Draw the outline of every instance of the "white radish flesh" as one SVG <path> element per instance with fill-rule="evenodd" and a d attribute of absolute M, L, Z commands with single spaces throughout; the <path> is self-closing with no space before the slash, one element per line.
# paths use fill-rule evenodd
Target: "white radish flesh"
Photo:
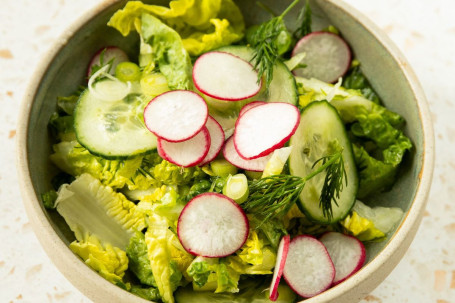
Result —
<path fill-rule="evenodd" d="M 194 255 L 206 257 L 225 257 L 237 251 L 245 242 L 248 236 L 249 228 L 248 220 L 244 212 L 238 204 L 231 199 L 221 194 L 215 193 L 205 193 L 197 196 L 190 201 L 183 209 L 179 217 L 177 229 L 178 236 L 181 243 L 185 250 Z"/>
<path fill-rule="evenodd" d="M 312 297 L 322 292 L 330 287 L 335 276 L 335 269 L 331 259 L 324 245 L 316 239 L 310 236 L 303 235 L 295 238 L 291 241 L 283 273 L 283 275 L 288 285 L 299 295 L 306 298 Z"/>
<path fill-rule="evenodd" d="M 185 141 L 179 142 L 170 142 L 158 137 L 158 145 L 157 147 L 159 155 L 164 159 L 170 162 L 179 166 L 186 167 L 191 167 L 199 164 L 205 158 L 209 151 L 210 147 L 210 137 L 209 132 L 205 126 L 197 135 Z"/>
<path fill-rule="evenodd" d="M 223 149 L 223 155 L 226 160 L 236 167 L 250 171 L 255 171 L 260 172 L 264 171 L 267 163 L 271 156 L 269 155 L 255 159 L 251 160 L 246 160 L 240 156 L 235 148 L 234 143 L 233 137 L 230 137 L 226 142 Z"/>
<path fill-rule="evenodd" d="M 93 57 L 90 62 L 89 66 L 87 70 L 87 77 L 91 76 L 93 72 L 93 67 L 96 66 L 103 67 L 100 65 L 106 65 L 111 62 L 111 66 L 109 70 L 110 74 L 114 74 L 116 66 L 120 63 L 129 61 L 128 55 L 121 49 L 117 47 L 113 46 L 108 46 L 108 47 L 100 49 Z M 101 58 L 102 60 L 104 62 L 101 62 Z"/>
<path fill-rule="evenodd" d="M 328 232 L 321 237 L 320 240 L 325 246 L 335 266 L 336 273 L 333 284 L 338 284 L 345 280 L 358 271 L 364 264 L 366 256 L 366 252 L 363 243 L 354 237 L 336 232 Z"/>
<path fill-rule="evenodd" d="M 146 127 L 157 136 L 171 142 L 179 142 L 187 140 L 196 135 L 205 125 L 208 115 L 208 108 L 202 97 L 191 91 L 178 90 L 164 93 L 151 100 L 144 110 L 144 119 Z"/>
<path fill-rule="evenodd" d="M 272 301 L 276 301 L 279 295 L 278 291 L 278 287 L 282 276 L 288 253 L 289 249 L 290 239 L 290 235 L 285 235 L 281 240 L 278 249 L 277 253 L 277 257 L 272 280 L 269 292 L 269 299 Z"/>
<path fill-rule="evenodd" d="M 249 103 L 242 107 L 242 108 L 239 113 L 239 116 L 243 115 L 246 111 L 254 107 L 265 104 L 268 102 L 260 101 L 255 101 L 250 103 Z"/>
<path fill-rule="evenodd" d="M 302 62 L 307 67 L 295 69 L 293 72 L 297 76 L 308 78 L 316 78 L 325 82 L 333 83 L 345 74 L 349 68 L 351 60 L 351 52 L 349 47 L 345 41 L 338 35 L 328 32 L 313 32 L 303 37 L 295 46 L 292 56 L 295 56 L 302 52 L 306 53 L 306 55 Z"/>
<path fill-rule="evenodd" d="M 258 75 L 250 63 L 238 57 L 228 53 L 214 51 L 207 53 L 199 57 L 194 64 L 193 73 L 193 80 L 197 89 L 204 94 L 215 99 L 227 101 L 237 101 L 247 99 L 254 96 L 260 91 L 262 82 L 257 83 Z"/>
<path fill-rule="evenodd" d="M 199 165 L 201 166 L 206 164 L 210 162 L 215 159 L 221 150 L 225 140 L 224 132 L 220 124 L 213 118 L 210 115 L 207 120 L 206 125 L 210 135 L 210 148 L 206 156 Z"/>
<path fill-rule="evenodd" d="M 234 134 L 234 144 L 237 151 L 240 156 L 246 159 L 255 159 L 269 154 L 278 148 L 281 148 L 295 132 L 299 124 L 300 118 L 300 112 L 296 106 L 286 103 L 277 103 L 273 102 L 254 107 L 246 111 L 243 115 L 238 118 Z"/>

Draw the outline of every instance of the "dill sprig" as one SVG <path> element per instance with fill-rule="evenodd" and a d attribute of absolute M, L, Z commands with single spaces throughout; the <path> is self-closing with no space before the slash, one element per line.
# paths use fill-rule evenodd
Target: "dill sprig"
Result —
<path fill-rule="evenodd" d="M 315 162 L 313 165 L 313 169 L 319 162 L 322 162 L 322 167 L 328 162 L 334 160 L 331 164 L 327 166 L 326 171 L 325 179 L 323 185 L 319 201 L 319 207 L 322 209 L 324 217 L 327 217 L 330 221 L 333 216 L 332 202 L 338 206 L 337 200 L 340 198 L 340 194 L 344 187 L 343 182 L 344 180 L 347 187 L 347 176 L 344 165 L 344 162 L 340 152 L 340 157 L 334 158 L 329 156 L 323 157 Z"/>
<path fill-rule="evenodd" d="M 307 35 L 308 34 L 312 32 L 312 13 L 311 8 L 309 2 L 309 0 L 306 0 L 306 2 L 299 14 L 298 19 L 301 23 L 299 27 L 294 33 L 294 36 L 298 39 Z"/>
<path fill-rule="evenodd" d="M 287 30 L 283 20 L 284 16 L 301 0 L 294 0 L 283 12 L 282 14 L 260 25 L 256 32 L 252 38 L 252 46 L 254 51 L 254 55 L 251 61 L 252 61 L 255 70 L 258 71 L 258 84 L 264 75 L 265 75 L 266 88 L 267 90 L 273 78 L 273 68 L 279 58 L 278 48 L 275 42 L 280 33 Z"/>
<path fill-rule="evenodd" d="M 259 228 L 263 223 L 272 218 L 284 216 L 298 199 L 307 181 L 324 171 L 326 172 L 324 183 L 321 192 L 319 205 L 322 209 L 325 216 L 331 219 L 333 215 L 332 204 L 332 200 L 337 206 L 337 200 L 340 196 L 340 192 L 344 189 L 343 181 L 347 184 L 347 177 L 343 161 L 342 150 L 332 155 L 323 157 L 319 159 L 312 165 L 313 169 L 318 163 L 322 163 L 319 167 L 303 178 L 298 176 L 279 174 L 256 180 L 250 181 L 249 186 L 249 198 L 242 206 L 246 212 L 258 214 L 264 218 L 256 228 Z"/>

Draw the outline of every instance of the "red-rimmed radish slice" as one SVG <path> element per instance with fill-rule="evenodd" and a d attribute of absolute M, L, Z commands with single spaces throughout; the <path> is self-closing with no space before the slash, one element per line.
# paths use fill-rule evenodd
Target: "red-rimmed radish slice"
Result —
<path fill-rule="evenodd" d="M 219 100 L 230 101 L 237 101 L 247 99 L 254 96 L 260 91 L 262 83 L 257 84 L 258 75 L 250 63 L 238 57 L 228 53 L 222 52 L 214 51 L 206 53 L 198 58 L 195 63 L 193 69 L 193 80 L 196 87 L 199 91 L 208 96 Z"/>
<path fill-rule="evenodd" d="M 319 239 L 325 246 L 335 266 L 336 274 L 333 283 L 335 285 L 341 283 L 359 270 L 364 264 L 366 256 L 366 252 L 363 243 L 354 237 L 336 232 L 327 232 Z"/>
<path fill-rule="evenodd" d="M 305 51 L 306 55 L 302 62 L 307 66 L 304 68 L 300 68 L 293 71 L 295 75 L 307 78 L 316 78 L 325 82 L 331 83 L 335 82 L 346 73 L 349 68 L 351 60 L 351 52 L 347 43 L 338 35 L 328 32 L 313 32 L 303 37 L 295 46 L 292 56 Z"/>
<path fill-rule="evenodd" d="M 260 101 L 255 101 L 250 103 L 249 103 L 242 107 L 242 108 L 239 113 L 239 116 L 243 115 L 246 111 L 254 107 L 265 104 L 268 102 Z"/>
<path fill-rule="evenodd" d="M 289 249 L 290 239 L 290 235 L 286 235 L 282 237 L 279 245 L 277 253 L 277 257 L 272 280 L 269 292 L 269 299 L 272 301 L 276 301 L 279 295 L 278 291 L 278 287 L 282 276 L 285 264 Z"/>
<path fill-rule="evenodd" d="M 223 146 L 225 139 L 225 135 L 223 130 L 220 124 L 212 117 L 209 115 L 206 124 L 206 128 L 208 129 L 210 136 L 210 149 L 205 157 L 199 165 L 202 166 L 210 162 L 216 158 L 221 150 Z"/>
<path fill-rule="evenodd" d="M 235 148 L 234 143 L 233 137 L 230 137 L 226 142 L 223 149 L 223 155 L 225 159 L 233 165 L 239 168 L 251 171 L 262 172 L 265 168 L 267 163 L 271 156 L 269 155 L 255 159 L 251 160 L 246 160 L 240 156 Z"/>
<path fill-rule="evenodd" d="M 249 230 L 249 224 L 246 215 L 240 206 L 234 201 L 226 196 L 216 193 L 205 193 L 197 196 L 190 201 L 183 209 L 179 217 L 177 229 L 178 236 L 181 243 L 185 250 L 194 255 L 206 257 L 224 257 L 230 255 L 239 249 L 245 242 L 248 236 Z"/>
<path fill-rule="evenodd" d="M 241 116 L 237 119 L 234 135 L 234 144 L 237 151 L 240 156 L 246 159 L 255 159 L 269 154 L 278 148 L 282 147 L 295 132 L 299 124 L 300 118 L 300 112 L 296 106 L 286 103 L 273 102 L 254 107 L 248 110 Z"/>
<path fill-rule="evenodd" d="M 327 289 L 331 286 L 335 275 L 335 269 L 332 261 L 324 245 L 319 241 L 313 237 L 305 235 L 301 235 L 294 238 L 290 243 L 285 265 L 283 275 L 288 285 L 299 295 L 305 298 L 313 297 Z"/>
<path fill-rule="evenodd" d="M 194 92 L 181 90 L 167 92 L 160 95 L 151 100 L 144 110 L 144 119 L 146 127 L 157 136 L 170 142 L 179 142 L 187 140 L 198 134 L 200 130 L 204 127 L 208 116 L 208 108 L 203 98 Z"/>
<path fill-rule="evenodd" d="M 128 55 L 121 49 L 115 46 L 108 46 L 97 51 L 91 60 L 89 66 L 87 70 L 87 77 L 91 77 L 93 70 L 93 66 L 101 66 L 101 64 L 105 65 L 109 63 L 112 59 L 112 65 L 110 69 L 110 74 L 114 74 L 116 67 L 119 63 L 129 61 Z M 103 62 L 101 63 L 101 58 Z"/>
<path fill-rule="evenodd" d="M 197 165 L 205 158 L 209 151 L 210 147 L 210 141 L 211 141 L 209 132 L 206 127 L 202 127 L 204 128 L 195 136 L 185 141 L 179 142 L 170 142 L 165 140 L 161 138 L 158 138 L 158 145 L 157 147 L 159 155 L 164 159 L 170 162 L 179 166 L 185 167 L 189 167 Z"/>

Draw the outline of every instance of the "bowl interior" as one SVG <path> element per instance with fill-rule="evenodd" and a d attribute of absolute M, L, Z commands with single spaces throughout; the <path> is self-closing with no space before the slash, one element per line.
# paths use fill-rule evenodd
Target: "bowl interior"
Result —
<path fill-rule="evenodd" d="M 374 205 L 397 206 L 408 212 L 415 197 L 420 178 L 424 148 L 424 133 L 421 120 L 421 114 L 413 89 L 402 68 L 405 63 L 399 61 L 377 38 L 376 33 L 363 26 L 355 14 L 351 15 L 338 1 L 320 1 L 316 0 L 311 2 L 314 15 L 314 29 L 321 29 L 331 24 L 338 28 L 353 50 L 355 57 L 359 59 L 364 73 L 380 96 L 386 107 L 402 115 L 406 120 L 405 132 L 412 140 L 414 147 L 411 152 L 407 154 L 397 182 L 391 191 L 376 196 L 367 201 Z M 92 55 L 99 49 L 108 45 L 116 45 L 127 51 L 131 58 L 136 58 L 139 45 L 137 35 L 131 35 L 125 39 L 117 31 L 105 25 L 113 13 L 124 5 L 125 1 L 121 1 L 108 6 L 94 18 L 85 23 L 79 28 L 74 28 L 74 33 L 60 49 L 47 67 L 35 94 L 29 101 L 30 115 L 24 118 L 28 119 L 25 145 L 30 177 L 36 198 L 51 188 L 50 181 L 56 171 L 49 161 L 52 143 L 47 128 L 50 115 L 55 111 L 57 96 L 65 96 L 74 93 L 86 80 L 86 69 Z M 64 221 L 56 212 L 48 212 L 41 206 L 43 214 L 62 241 L 67 245 L 75 238 Z M 257 23 L 270 18 L 267 12 L 256 8 L 255 1 L 239 1 L 237 3 L 244 13 L 245 19 L 249 24 Z M 371 261 L 388 243 L 394 237 L 389 237 L 389 241 L 367 244 L 367 262 Z M 290 1 L 261 0 L 276 12 L 282 11 Z M 289 15 L 286 20 L 290 28 L 296 28 L 297 13 Z M 152 1 L 158 4 L 165 4 L 169 1 Z M 32 203 L 40 203 L 38 197 Z"/>

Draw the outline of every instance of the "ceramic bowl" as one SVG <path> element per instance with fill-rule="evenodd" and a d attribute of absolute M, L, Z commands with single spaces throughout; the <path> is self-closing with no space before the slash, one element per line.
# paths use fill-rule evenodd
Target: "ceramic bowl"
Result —
<path fill-rule="evenodd" d="M 346 281 L 306 301 L 307 303 L 336 302 L 355 302 L 364 297 L 383 281 L 401 259 L 414 237 L 423 214 L 433 172 L 434 143 L 430 114 L 424 94 L 412 70 L 404 57 L 387 37 L 367 18 L 348 5 L 338 0 L 316 0 L 311 2 L 314 15 L 314 30 L 331 24 L 338 28 L 349 43 L 355 55 L 362 63 L 363 71 L 388 108 L 402 115 L 406 120 L 405 132 L 411 139 L 414 145 L 412 152 L 407 155 L 400 177 L 391 191 L 375 197 L 372 202 L 387 206 L 400 206 L 406 214 L 397 228 L 386 241 L 367 245 L 367 263 L 360 271 Z M 50 178 L 56 173 L 48 159 L 51 149 L 51 141 L 47 131 L 48 118 L 55 109 L 56 96 L 69 95 L 84 81 L 86 66 L 95 50 L 108 45 L 119 45 L 133 56 L 138 45 L 135 35 L 125 38 L 105 25 L 113 13 L 124 5 L 126 1 L 105 1 L 69 27 L 41 63 L 33 76 L 25 96 L 19 121 L 17 155 L 21 186 L 27 213 L 39 240 L 49 256 L 62 273 L 86 296 L 96 302 L 147 302 L 127 292 L 105 280 L 87 266 L 67 247 L 74 238 L 72 233 L 61 217 L 55 212 L 47 212 L 40 201 L 39 196 L 50 189 Z M 257 23 L 269 17 L 266 13 L 256 8 L 255 1 L 238 0 L 238 4 L 241 8 L 247 21 Z M 264 2 L 276 11 L 282 11 L 290 1 L 278 1 L 268 0 Z M 291 28 L 296 26 L 297 15 L 290 14 L 285 20 Z M 153 1 L 158 4 L 166 4 L 168 1 Z"/>

